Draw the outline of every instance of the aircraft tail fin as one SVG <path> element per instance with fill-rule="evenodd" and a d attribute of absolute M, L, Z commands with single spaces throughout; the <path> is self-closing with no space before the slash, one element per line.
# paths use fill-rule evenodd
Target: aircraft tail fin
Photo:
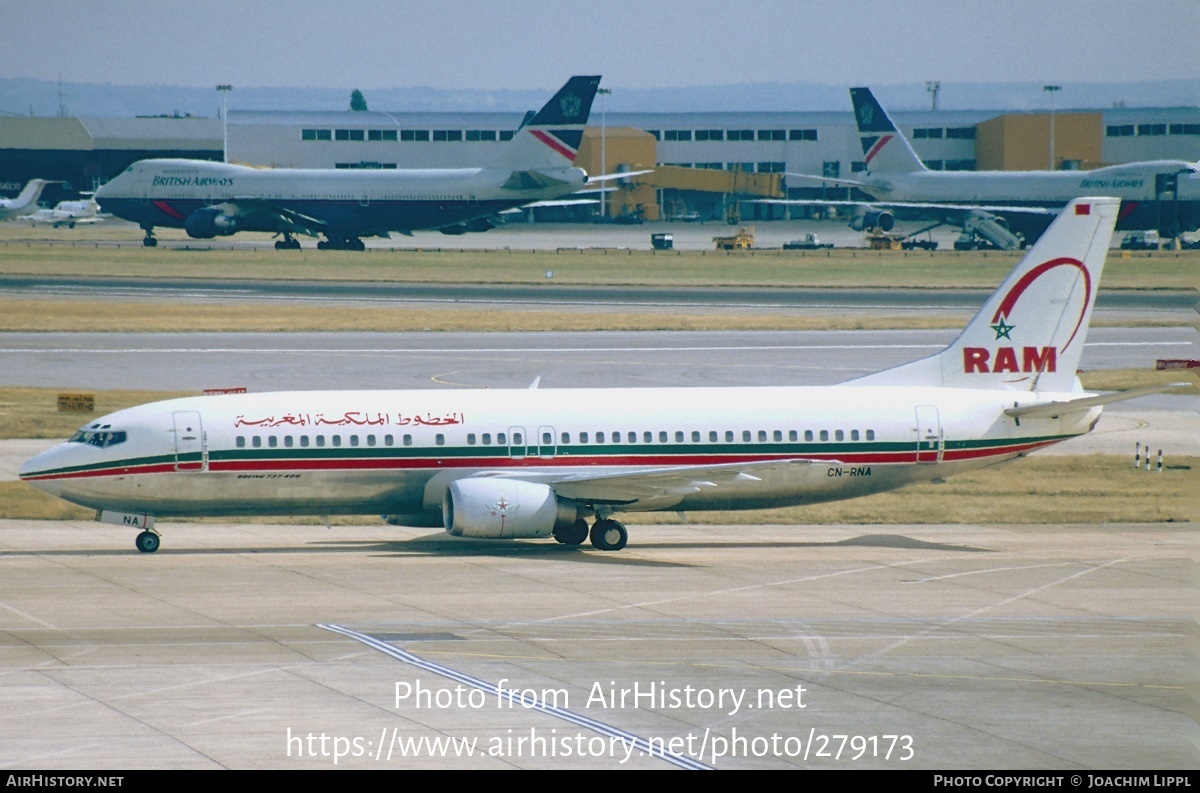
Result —
<path fill-rule="evenodd" d="M 558 168 L 571 167 L 575 159 L 601 78 L 597 76 L 574 76 L 530 119 L 529 114 L 502 152 L 498 167 L 524 171 L 542 168 Z"/>
<path fill-rule="evenodd" d="M 31 179 L 23 188 L 16 198 L 3 201 L 2 207 L 9 214 L 27 209 L 33 210 L 37 209 L 37 202 L 46 186 L 52 181 L 41 179 Z"/>
<path fill-rule="evenodd" d="M 1106 255 L 1110 244 L 1120 201 L 1114 198 L 1080 198 L 1070 202 L 948 348 L 930 357 L 851 381 L 852 385 L 904 385 L 994 389 L 998 390 L 1070 392 L 1076 390 L 1076 373 Z"/>
<path fill-rule="evenodd" d="M 909 142 L 898 129 L 867 87 L 850 88 L 851 98 L 858 127 L 867 172 L 872 175 L 895 173 L 908 173 L 928 170 L 915 153 Z"/>

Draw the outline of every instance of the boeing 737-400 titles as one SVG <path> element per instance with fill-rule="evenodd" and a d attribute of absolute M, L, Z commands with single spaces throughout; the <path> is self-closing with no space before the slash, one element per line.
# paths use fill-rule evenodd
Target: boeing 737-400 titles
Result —
<path fill-rule="evenodd" d="M 343 170 L 337 169 L 263 169 L 199 160 L 157 159 L 138 161 L 98 190 L 95 196 L 105 211 L 139 224 L 146 232 L 144 245 L 155 246 L 154 227 L 184 228 L 193 238 L 206 239 L 250 230 L 282 234 L 276 248 L 300 248 L 294 234 L 324 235 L 320 248 L 363 250 L 362 238 L 434 228 L 452 233 L 491 228 L 488 217 L 513 208 L 570 195 L 586 187 L 588 175 L 573 164 L 601 77 L 572 77 L 505 145 L 498 161 L 489 167 L 440 169 Z"/>
<path fill-rule="evenodd" d="M 1200 180 L 1197 163 L 1174 160 L 1136 162 L 1085 171 L 935 171 L 928 169 L 867 87 L 850 88 L 866 170 L 860 177 L 851 179 L 789 173 L 791 177 L 858 188 L 871 197 L 871 201 L 847 201 L 760 199 L 759 203 L 849 207 L 854 229 L 875 228 L 890 232 L 897 217 L 937 219 L 982 237 L 1001 249 L 1016 249 L 1036 239 L 1068 202 L 1080 196 L 1105 195 L 1122 199 L 1116 229 L 1159 229 L 1166 237 L 1200 227 Z"/>
<path fill-rule="evenodd" d="M 1072 202 L 954 341 L 931 357 L 831 387 L 662 388 L 281 392 L 181 398 L 123 410 L 86 424 L 71 439 L 25 462 L 19 478 L 48 493 L 97 510 L 98 520 L 137 528 L 140 551 L 158 549 L 157 518 L 191 516 L 376 514 L 408 526 L 440 525 L 453 536 L 496 539 L 553 537 L 561 543 L 618 551 L 629 537 L 616 513 L 765 508 L 853 498 L 995 464 L 1090 431 L 1106 403 L 1166 389 L 1154 387 L 1108 395 L 1084 394 L 1075 375 L 1120 201 L 1110 198 L 1082 199 Z"/>

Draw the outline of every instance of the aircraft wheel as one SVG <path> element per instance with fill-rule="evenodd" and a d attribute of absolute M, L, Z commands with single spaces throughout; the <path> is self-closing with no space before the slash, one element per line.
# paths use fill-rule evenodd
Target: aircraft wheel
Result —
<path fill-rule="evenodd" d="M 363 252 L 366 250 L 364 241 L 358 240 L 354 240 L 347 246 L 352 250 L 359 252 Z"/>
<path fill-rule="evenodd" d="M 606 520 L 598 520 L 593 526 L 590 533 L 591 543 L 596 549 L 606 551 L 619 551 L 627 545 L 628 535 L 626 528 L 618 521 L 608 519 Z"/>
<path fill-rule="evenodd" d="M 158 243 L 157 239 L 150 237 L 148 237 L 143 240 L 143 247 L 156 247 Z"/>
<path fill-rule="evenodd" d="M 158 550 L 160 543 L 160 537 L 156 533 L 149 531 L 143 531 L 137 535 L 135 543 L 138 550 L 143 553 L 153 553 Z"/>
<path fill-rule="evenodd" d="M 554 536 L 557 541 L 562 544 L 575 546 L 581 544 L 588 536 L 589 530 L 586 520 L 579 519 L 569 527 L 555 530 Z"/>
<path fill-rule="evenodd" d="M 327 241 L 322 240 L 317 242 L 317 246 L 318 250 L 325 250 L 329 248 L 329 245 Z"/>

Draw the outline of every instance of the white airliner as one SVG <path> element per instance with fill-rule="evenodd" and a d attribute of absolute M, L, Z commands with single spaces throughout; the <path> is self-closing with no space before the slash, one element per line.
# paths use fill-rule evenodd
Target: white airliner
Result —
<path fill-rule="evenodd" d="M 98 510 L 98 520 L 140 528 L 136 546 L 147 553 L 158 548 L 155 518 L 190 516 L 379 514 L 400 525 L 441 525 L 454 536 L 482 538 L 553 538 L 568 545 L 590 540 L 601 551 L 624 548 L 628 532 L 613 514 L 668 510 L 756 509 L 852 498 L 995 464 L 1090 431 L 1106 403 L 1167 389 L 1152 387 L 1108 395 L 1083 394 L 1075 374 L 1118 208 L 1117 199 L 1099 198 L 1073 202 L 954 341 L 937 355 L 832 387 L 783 387 L 284 392 L 181 398 L 123 410 L 84 425 L 70 440 L 25 462 L 20 479 L 50 494 Z"/>
<path fill-rule="evenodd" d="M 850 179 L 790 173 L 786 176 L 856 187 L 874 198 L 874 202 L 761 199 L 765 203 L 849 206 L 852 210 L 851 225 L 857 230 L 875 227 L 891 231 L 896 215 L 939 219 L 978 234 L 1002 249 L 1018 249 L 1024 240 L 1035 240 L 1064 206 L 1076 197 L 1101 194 L 1121 198 L 1117 229 L 1159 229 L 1166 236 L 1200 227 L 1200 194 L 1197 163 L 1175 160 L 1137 162 L 1085 171 L 929 171 L 867 87 L 850 88 L 866 169 L 860 178 Z"/>
<path fill-rule="evenodd" d="M 37 202 L 43 190 L 51 181 L 40 179 L 32 179 L 25 186 L 16 198 L 10 199 L 0 199 L 0 220 L 23 216 L 37 210 L 38 206 Z"/>
<path fill-rule="evenodd" d="M 509 209 L 579 192 L 589 180 L 583 169 L 572 167 L 601 77 L 572 77 L 543 108 L 519 128 L 492 166 L 479 168 L 350 170 L 334 169 L 264 169 L 198 160 L 155 159 L 136 162 L 97 191 L 96 198 L 106 211 L 139 224 L 146 232 L 144 246 L 155 246 L 154 227 L 184 228 L 193 238 L 205 239 L 247 231 L 265 231 L 283 235 L 276 248 L 300 248 L 293 234 L 325 235 L 318 248 L 364 250 L 361 238 L 430 229 L 458 233 L 491 228 L 488 217 Z"/>
<path fill-rule="evenodd" d="M 46 208 L 40 209 L 22 218 L 36 225 L 51 225 L 56 228 L 63 226 L 73 228 L 78 224 L 90 224 L 100 222 L 105 218 L 99 212 L 99 207 L 94 199 L 76 201 L 61 201 L 53 208 Z"/>

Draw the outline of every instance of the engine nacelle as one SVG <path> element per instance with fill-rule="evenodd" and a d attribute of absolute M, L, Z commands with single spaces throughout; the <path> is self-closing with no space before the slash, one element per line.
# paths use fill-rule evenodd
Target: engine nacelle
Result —
<path fill-rule="evenodd" d="M 570 526 L 581 516 L 575 503 L 559 498 L 548 485 L 499 478 L 458 479 L 449 485 L 443 500 L 443 524 L 446 532 L 457 537 L 504 539 L 547 537 L 556 529 Z"/>
<path fill-rule="evenodd" d="M 877 228 L 885 233 L 894 230 L 895 220 L 892 213 L 882 210 L 867 210 L 854 214 L 849 225 L 856 231 L 860 231 Z"/>
<path fill-rule="evenodd" d="M 198 239 L 210 239 L 216 236 L 230 236 L 239 230 L 239 218 L 235 215 L 228 215 L 221 209 L 217 207 L 205 207 L 192 212 L 186 219 L 184 225 L 185 230 L 190 237 Z"/>

